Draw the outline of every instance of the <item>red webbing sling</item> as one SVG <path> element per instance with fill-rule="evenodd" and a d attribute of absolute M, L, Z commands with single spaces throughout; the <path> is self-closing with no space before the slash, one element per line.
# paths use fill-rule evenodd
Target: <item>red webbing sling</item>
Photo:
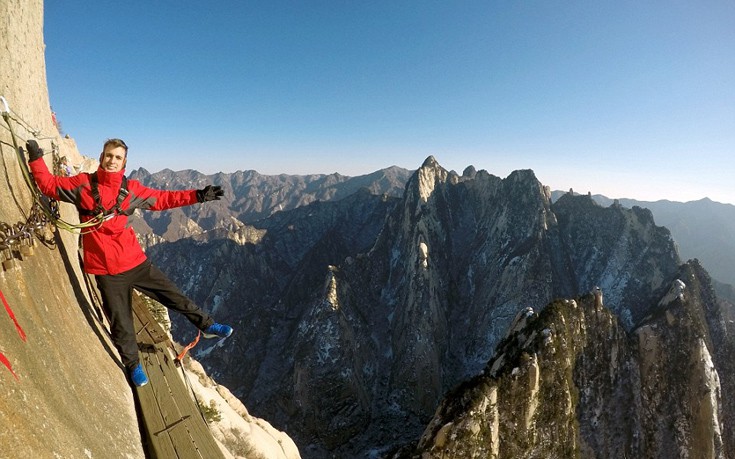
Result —
<path fill-rule="evenodd" d="M 0 298 L 8 314 L 14 323 L 17 331 L 23 341 L 26 341 L 26 335 L 22 328 L 19 324 L 2 291 L 0 289 Z M 18 380 L 18 376 L 13 370 L 11 365 L 9 361 L 1 351 L 0 353 L 0 361 L 13 375 L 17 381 Z"/>
<path fill-rule="evenodd" d="M 16 374 L 13 370 L 11 365 L 9 361 L 1 351 L 0 354 L 0 362 L 3 363 L 6 368 L 12 373 L 16 380 L 18 380 L 18 376 Z"/>
<path fill-rule="evenodd" d="M 14 323 L 17 330 L 22 340 L 26 342 L 26 335 L 22 328 L 19 324 L 2 291 L 0 289 L 0 298 L 7 312 L 11 319 Z"/>
<path fill-rule="evenodd" d="M 201 331 L 199 331 L 195 339 L 190 343 L 177 355 L 176 360 L 181 361 L 182 361 L 185 356 L 189 350 L 195 346 L 198 342 L 200 338 L 201 334 Z"/>

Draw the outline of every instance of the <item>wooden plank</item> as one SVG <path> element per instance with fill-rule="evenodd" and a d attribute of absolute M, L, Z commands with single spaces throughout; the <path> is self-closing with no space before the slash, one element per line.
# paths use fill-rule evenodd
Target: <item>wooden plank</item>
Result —
<path fill-rule="evenodd" d="M 162 437 L 154 435 L 154 432 L 158 432 L 166 429 L 166 424 L 159 409 L 153 383 L 149 383 L 148 385 L 134 389 L 138 397 L 144 426 L 147 433 L 149 444 L 149 449 L 153 451 L 153 456 L 160 459 L 169 458 L 176 458 L 176 452 L 170 437 L 166 436 Z M 153 366 L 149 364 L 149 353 L 139 352 L 141 361 L 150 379 L 155 376 L 151 371 Z"/>
<path fill-rule="evenodd" d="M 182 458 L 188 457 L 205 459 L 214 458 L 223 458 L 222 454 L 202 416 L 197 405 L 179 373 L 180 369 L 176 365 L 171 352 L 167 349 L 161 349 L 169 355 L 165 360 L 164 370 L 167 384 L 176 406 L 178 415 L 187 421 L 171 431 L 172 440 Z M 178 447 L 180 444 L 187 445 L 186 438 L 189 441 L 185 457 Z"/>
<path fill-rule="evenodd" d="M 149 378 L 149 384 L 136 390 L 139 400 L 145 428 L 149 438 L 150 448 L 154 456 L 159 459 L 225 459 L 212 435 L 194 399 L 179 373 L 180 369 L 175 364 L 173 351 L 169 347 L 169 342 L 153 343 L 157 328 L 163 331 L 157 323 L 146 325 L 146 314 L 139 309 L 135 315 L 136 331 L 141 340 L 139 353 L 141 362 Z M 147 312 L 147 307 L 141 302 Z"/>
<path fill-rule="evenodd" d="M 149 391 L 152 395 L 152 400 L 147 408 L 155 413 L 160 421 L 155 424 L 151 425 L 152 429 L 148 430 L 149 436 L 156 452 L 165 451 L 165 455 L 159 457 L 184 459 L 191 456 L 187 453 L 191 440 L 176 434 L 178 425 L 183 419 L 177 409 L 173 395 L 169 389 L 161 359 L 160 349 L 154 349 L 147 359 L 144 366 L 151 382 L 142 389 L 150 387 Z"/>
<path fill-rule="evenodd" d="M 197 406 L 195 401 L 191 397 L 191 395 L 187 395 L 188 399 L 186 406 L 191 413 L 186 415 L 189 421 L 185 426 L 192 441 L 202 458 L 219 458 L 223 457 L 219 447 L 214 440 L 210 431 Z"/>
<path fill-rule="evenodd" d="M 213 438 L 210 430 L 205 421 L 201 417 L 201 413 L 197 412 L 196 415 L 198 418 L 196 422 L 192 421 L 187 427 L 199 451 L 203 458 L 222 458 L 224 457 L 219 447 Z"/>
<path fill-rule="evenodd" d="M 186 400 L 187 411 L 190 413 L 191 419 L 187 426 L 196 446 L 203 458 L 222 458 L 224 457 L 209 428 L 199 408 L 190 391 L 178 373 L 179 369 L 177 369 L 176 381 L 185 393 L 180 400 Z"/>
<path fill-rule="evenodd" d="M 164 354 L 160 352 L 156 354 L 159 358 L 159 366 L 163 375 L 163 380 L 160 386 L 159 399 L 161 412 L 168 428 L 162 435 L 168 435 L 173 443 L 177 453 L 177 457 L 181 459 L 201 459 L 186 428 L 185 424 L 191 419 L 191 416 L 183 413 L 179 406 L 182 399 L 186 401 L 187 395 L 181 392 L 180 388 L 175 384 L 177 376 L 168 365 Z"/>

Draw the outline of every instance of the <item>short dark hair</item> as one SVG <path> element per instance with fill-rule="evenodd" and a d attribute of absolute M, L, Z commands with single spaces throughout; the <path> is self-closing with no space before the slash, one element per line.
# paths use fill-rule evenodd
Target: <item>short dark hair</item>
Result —
<path fill-rule="evenodd" d="M 113 139 L 109 139 L 104 143 L 103 148 L 103 153 L 108 147 L 115 148 L 120 147 L 124 148 L 127 157 L 128 147 L 125 142 L 121 139 L 115 138 L 111 138 Z"/>

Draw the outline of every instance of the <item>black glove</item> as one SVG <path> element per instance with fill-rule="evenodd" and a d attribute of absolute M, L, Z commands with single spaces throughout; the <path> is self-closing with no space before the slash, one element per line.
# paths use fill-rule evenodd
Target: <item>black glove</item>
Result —
<path fill-rule="evenodd" d="M 44 155 L 43 149 L 40 148 L 35 140 L 28 140 L 26 143 L 26 148 L 28 152 L 29 156 L 28 162 L 34 161 L 40 158 Z"/>
<path fill-rule="evenodd" d="M 219 200 L 224 194 L 221 187 L 217 186 L 207 185 L 204 189 L 196 191 L 197 199 L 199 203 L 215 200 Z"/>

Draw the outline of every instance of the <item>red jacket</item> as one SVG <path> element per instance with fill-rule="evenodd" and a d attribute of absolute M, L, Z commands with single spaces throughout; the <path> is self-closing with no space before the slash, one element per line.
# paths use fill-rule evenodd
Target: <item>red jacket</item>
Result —
<path fill-rule="evenodd" d="M 143 263 L 146 258 L 133 229 L 128 224 L 128 216 L 137 208 L 148 210 L 163 210 L 197 203 L 196 190 L 174 191 L 164 191 L 147 188 L 135 180 L 127 180 L 127 187 L 129 194 L 122 203 L 123 214 L 118 214 L 92 229 L 85 230 L 82 238 L 84 258 L 84 270 L 90 274 L 101 275 L 115 275 L 129 270 Z M 52 175 L 44 161 L 40 159 L 29 164 L 35 180 L 40 190 L 46 195 L 55 199 L 75 204 L 78 209 L 94 210 L 96 204 L 91 193 L 90 174 L 84 173 L 70 177 L 63 177 Z M 109 173 L 98 167 L 98 188 L 102 206 L 106 209 L 113 208 L 117 200 L 124 171 Z M 91 220 L 92 216 L 80 215 L 81 222 Z"/>

